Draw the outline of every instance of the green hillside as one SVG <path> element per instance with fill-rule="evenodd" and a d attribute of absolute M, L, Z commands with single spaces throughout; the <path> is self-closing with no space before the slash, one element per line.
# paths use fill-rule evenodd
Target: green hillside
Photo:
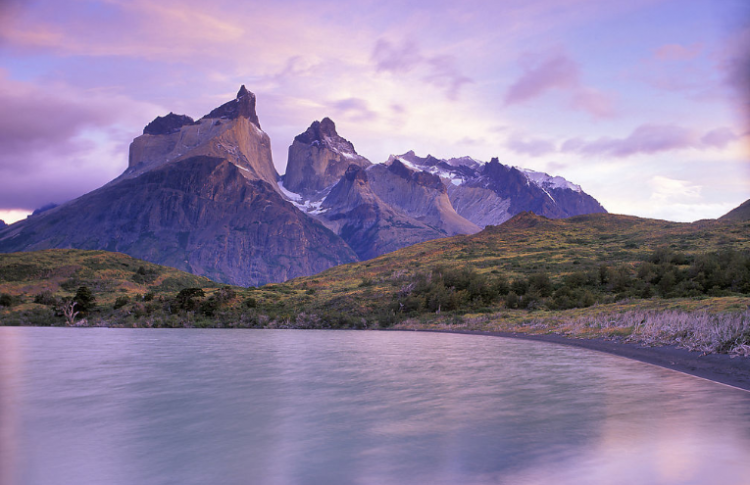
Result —
<path fill-rule="evenodd" d="M 0 309 L 0 320 L 5 324 L 71 324 L 60 312 L 60 305 L 73 298 L 82 285 L 89 289 L 97 301 L 93 310 L 75 320 L 76 324 L 134 326 L 205 326 L 271 328 L 444 328 L 567 334 L 584 337 L 599 336 L 627 338 L 654 343 L 675 342 L 709 351 L 731 351 L 750 354 L 750 222 L 704 221 L 688 224 L 601 213 L 555 221 L 524 212 L 501 226 L 489 227 L 478 234 L 429 241 L 364 262 L 339 266 L 314 276 L 257 288 L 223 287 L 208 280 L 113 253 L 62 250 L 0 255 L 0 293 L 13 304 Z"/>

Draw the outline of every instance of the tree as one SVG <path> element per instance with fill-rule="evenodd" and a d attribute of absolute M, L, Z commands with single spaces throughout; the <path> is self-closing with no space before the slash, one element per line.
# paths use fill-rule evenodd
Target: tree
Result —
<path fill-rule="evenodd" d="M 95 298 L 90 289 L 86 286 L 82 286 L 78 288 L 78 289 L 72 301 L 75 302 L 80 313 L 85 315 L 92 310 L 95 306 Z"/>

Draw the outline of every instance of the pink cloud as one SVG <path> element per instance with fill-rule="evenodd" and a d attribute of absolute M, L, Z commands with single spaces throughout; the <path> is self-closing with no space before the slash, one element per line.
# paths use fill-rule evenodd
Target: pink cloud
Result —
<path fill-rule="evenodd" d="M 586 112 L 597 118 L 610 118 L 616 116 L 616 110 L 614 101 L 612 97 L 596 89 L 582 87 L 575 91 L 571 99 L 571 107 L 577 110 Z"/>
<path fill-rule="evenodd" d="M 505 98 L 505 105 L 525 102 L 554 89 L 568 89 L 577 87 L 579 83 L 579 67 L 576 62 L 564 55 L 558 55 L 547 59 L 526 70 L 508 89 Z"/>
<path fill-rule="evenodd" d="M 580 67 L 578 63 L 564 54 L 558 54 L 538 62 L 531 59 L 523 59 L 524 62 L 531 62 L 531 67 L 527 67 L 524 73 L 508 88 L 505 98 L 505 105 L 520 104 L 541 96 L 550 91 L 554 90 L 567 91 L 570 95 L 569 105 L 573 110 L 585 112 L 595 118 L 610 118 L 616 114 L 615 104 L 612 97 L 596 89 L 582 85 Z"/>
<path fill-rule="evenodd" d="M 702 45 L 698 43 L 696 43 L 689 46 L 684 46 L 680 44 L 667 44 L 660 47 L 655 51 L 654 56 L 657 59 L 661 61 L 687 61 L 696 58 L 701 53 Z"/>

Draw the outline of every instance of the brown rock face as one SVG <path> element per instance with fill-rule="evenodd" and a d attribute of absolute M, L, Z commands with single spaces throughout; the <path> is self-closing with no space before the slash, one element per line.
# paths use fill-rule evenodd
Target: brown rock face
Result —
<path fill-rule="evenodd" d="M 338 135 L 334 123 L 328 118 L 324 118 L 321 122 L 316 121 L 303 133 L 297 136 L 289 148 L 288 162 L 285 175 L 283 179 L 285 188 L 293 192 L 303 194 L 309 194 L 320 191 L 336 183 L 344 174 L 348 167 L 352 164 L 362 167 L 367 167 L 372 164 L 363 157 L 357 154 L 352 143 Z"/>
<path fill-rule="evenodd" d="M 317 217 L 340 236 L 357 254 L 362 261 L 420 242 L 446 236 L 446 232 L 413 218 L 403 211 L 386 203 L 375 194 L 370 185 L 371 179 L 365 170 L 357 165 L 351 164 L 339 181 L 331 190 L 322 205 L 323 213 Z"/>
<path fill-rule="evenodd" d="M 263 284 L 316 273 L 335 265 L 356 261 L 356 255 L 339 237 L 289 204 L 267 182 L 247 179 L 240 168 L 222 158 L 198 156 L 168 164 L 140 175 L 106 186 L 66 204 L 15 225 L 10 233 L 4 233 L 0 239 L 0 251 L 9 252 L 56 248 L 101 249 L 122 252 L 135 257 L 206 276 L 216 281 L 246 286 Z"/>
<path fill-rule="evenodd" d="M 394 160 L 387 166 L 382 164 L 376 165 L 369 169 L 372 190 L 382 200 L 390 205 L 398 208 L 413 218 L 450 236 L 460 234 L 472 234 L 480 231 L 480 227 L 457 214 L 448 196 L 446 188 L 438 176 L 422 171 L 411 170 L 398 160 Z"/>
<path fill-rule="evenodd" d="M 270 139 L 266 133 L 262 131 L 255 109 L 256 101 L 255 95 L 242 86 L 235 99 L 215 109 L 198 121 L 194 121 L 188 116 L 171 114 L 157 118 L 144 129 L 144 134 L 136 138 L 130 145 L 129 168 L 120 178 L 128 178 L 140 175 L 162 165 L 196 156 L 218 157 L 226 159 L 241 169 L 244 176 L 250 180 L 262 180 L 277 188 L 278 174 L 273 164 Z"/>

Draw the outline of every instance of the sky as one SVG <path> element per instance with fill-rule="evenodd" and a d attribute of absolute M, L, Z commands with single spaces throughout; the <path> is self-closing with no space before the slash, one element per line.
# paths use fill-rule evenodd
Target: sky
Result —
<path fill-rule="evenodd" d="M 469 156 L 563 176 L 593 196 L 610 212 L 679 221 L 718 217 L 750 198 L 750 8 L 745 0 L 630 0 L 621 3 L 596 0 L 431 0 L 265 1 L 215 0 L 0 0 L 0 218 L 10 223 L 49 203 L 64 203 L 104 184 L 126 170 L 129 144 L 154 117 L 172 112 L 198 118 L 234 97 L 241 84 L 256 94 L 261 127 L 270 135 L 276 169 L 284 174 L 288 145 L 315 120 L 330 117 L 359 153 L 376 163 L 409 150 L 442 158 Z"/>

